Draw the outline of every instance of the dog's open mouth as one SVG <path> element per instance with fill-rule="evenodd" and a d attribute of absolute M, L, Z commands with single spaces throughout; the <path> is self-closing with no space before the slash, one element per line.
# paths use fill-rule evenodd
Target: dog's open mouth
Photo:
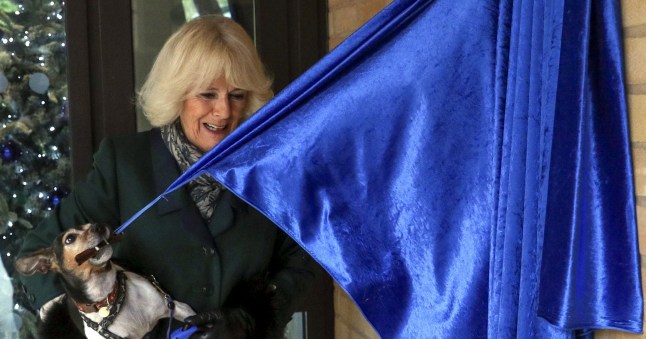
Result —
<path fill-rule="evenodd" d="M 111 244 L 121 239 L 121 234 L 115 235 L 110 233 L 108 228 L 100 228 L 103 226 L 92 224 L 93 228 L 88 230 L 90 233 L 88 236 L 88 242 L 95 244 L 75 256 L 75 259 L 78 265 L 80 265 L 89 260 L 91 265 L 102 265 L 110 259 L 113 253 L 113 250 Z"/>
<path fill-rule="evenodd" d="M 112 246 L 108 244 L 99 249 L 95 255 L 93 256 L 88 260 L 90 264 L 97 266 L 109 261 L 113 253 Z"/>

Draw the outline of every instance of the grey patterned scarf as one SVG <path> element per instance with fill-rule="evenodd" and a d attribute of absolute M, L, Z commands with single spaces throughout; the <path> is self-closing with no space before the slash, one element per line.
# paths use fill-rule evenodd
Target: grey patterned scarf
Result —
<path fill-rule="evenodd" d="M 176 160 L 183 173 L 204 154 L 197 147 L 190 143 L 185 135 L 179 119 L 174 123 L 161 127 L 161 134 L 164 142 Z M 198 208 L 203 218 L 208 221 L 212 216 L 215 206 L 215 201 L 223 187 L 208 174 L 203 174 L 189 183 L 190 195 Z"/>

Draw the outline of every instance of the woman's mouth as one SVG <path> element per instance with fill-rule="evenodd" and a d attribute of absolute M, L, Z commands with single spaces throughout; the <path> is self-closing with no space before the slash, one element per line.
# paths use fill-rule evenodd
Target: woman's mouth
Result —
<path fill-rule="evenodd" d="M 221 126 L 213 125 L 215 124 L 204 123 L 205 128 L 210 131 L 216 132 L 224 130 L 226 127 L 226 125 Z"/>

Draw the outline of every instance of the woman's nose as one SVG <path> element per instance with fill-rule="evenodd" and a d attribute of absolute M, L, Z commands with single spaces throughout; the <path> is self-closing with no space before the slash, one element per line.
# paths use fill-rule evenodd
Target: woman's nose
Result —
<path fill-rule="evenodd" d="M 230 117 L 231 113 L 231 108 L 229 100 L 230 99 L 226 96 L 219 98 L 213 102 L 212 113 L 218 117 L 222 119 L 227 119 Z"/>

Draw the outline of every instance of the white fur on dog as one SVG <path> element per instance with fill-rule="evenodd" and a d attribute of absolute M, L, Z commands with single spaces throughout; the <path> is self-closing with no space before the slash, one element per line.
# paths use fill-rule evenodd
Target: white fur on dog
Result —
<path fill-rule="evenodd" d="M 127 277 L 126 284 L 126 297 L 119 313 L 114 320 L 113 324 L 108 329 L 113 333 L 122 337 L 141 338 L 152 329 L 159 319 L 170 316 L 170 311 L 162 294 L 145 278 L 132 272 L 124 271 Z M 175 305 L 174 314 L 174 318 L 181 320 L 196 313 L 186 304 L 178 301 L 174 301 Z M 86 338 L 94 338 L 100 339 L 104 338 L 84 323 Z M 99 324 L 103 318 L 96 312 L 92 313 L 84 313 L 88 318 Z M 115 269 L 122 269 L 115 265 Z"/>

